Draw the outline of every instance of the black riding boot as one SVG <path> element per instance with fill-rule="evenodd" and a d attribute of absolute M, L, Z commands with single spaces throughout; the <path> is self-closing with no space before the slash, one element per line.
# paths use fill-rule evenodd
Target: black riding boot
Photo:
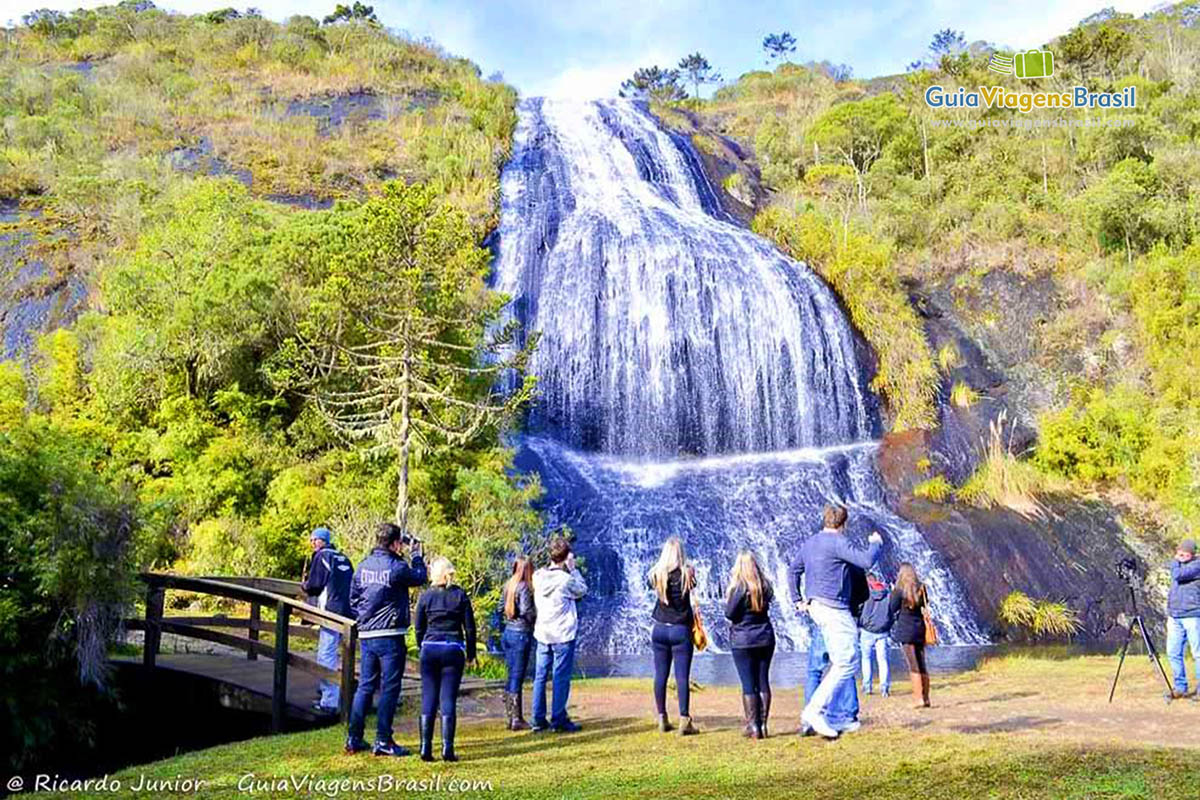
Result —
<path fill-rule="evenodd" d="M 454 743 L 456 728 L 456 714 L 451 714 L 447 715 L 443 714 L 441 717 L 442 737 L 442 760 L 449 762 L 455 762 L 459 760 L 454 751 Z"/>
<path fill-rule="evenodd" d="M 759 738 L 764 739 L 768 737 L 768 720 L 771 704 L 772 695 L 770 691 L 760 692 Z"/>
<path fill-rule="evenodd" d="M 513 719 L 510 725 L 510 730 L 517 731 L 528 730 L 530 726 L 523 716 L 523 696 L 521 690 L 512 695 L 513 699 Z"/>
<path fill-rule="evenodd" d="M 420 744 L 419 753 L 421 760 L 429 762 L 434 761 L 432 750 L 434 719 L 434 715 L 419 715 L 419 728 Z"/>
<path fill-rule="evenodd" d="M 760 735 L 759 726 L 759 705 L 760 699 L 758 694 L 748 694 L 742 696 L 745 725 L 743 735 L 747 738 L 757 739 Z"/>

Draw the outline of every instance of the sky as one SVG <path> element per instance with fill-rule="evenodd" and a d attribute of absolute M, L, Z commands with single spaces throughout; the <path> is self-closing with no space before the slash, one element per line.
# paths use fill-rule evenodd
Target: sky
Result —
<path fill-rule="evenodd" d="M 674 66 L 684 55 L 699 50 L 727 80 L 765 65 L 761 42 L 766 33 L 790 31 L 799 41 L 793 61 L 825 60 L 851 65 L 857 78 L 901 72 L 924 52 L 933 33 L 947 27 L 963 32 L 968 42 L 979 40 L 1022 49 L 1039 46 L 1105 6 L 1140 15 L 1163 4 L 1161 0 L 977 0 L 970 2 L 951 0 L 844 2 L 837 6 L 818 0 L 557 0 L 376 0 L 374 7 L 382 24 L 418 39 L 431 38 L 451 54 L 467 57 L 479 65 L 486 76 L 498 71 L 525 95 L 595 97 L 615 94 L 621 81 L 642 65 Z M 319 18 L 330 12 L 338 0 L 156 0 L 160 7 L 184 13 L 198 13 L 244 2 L 260 9 L 269 18 L 281 20 L 298 13 Z M 32 9 L 48 7 L 63 9 L 110 4 L 93 0 L 6 0 L 3 18 L 15 20 Z"/>

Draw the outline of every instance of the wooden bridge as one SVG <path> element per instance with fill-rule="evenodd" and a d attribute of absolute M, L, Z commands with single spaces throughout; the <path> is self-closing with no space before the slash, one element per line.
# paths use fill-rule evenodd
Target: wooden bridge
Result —
<path fill-rule="evenodd" d="M 146 586 L 145 617 L 125 620 L 127 629 L 144 631 L 144 647 L 140 662 L 146 670 L 168 670 L 217 681 L 222 687 L 221 703 L 247 710 L 269 710 L 273 731 L 284 731 L 290 719 L 309 723 L 334 722 L 347 719 L 357 682 L 356 660 L 358 633 L 355 620 L 307 604 L 299 582 L 259 577 L 190 577 L 161 573 L 143 573 L 140 577 Z M 248 607 L 247 617 L 165 615 L 168 591 L 191 593 L 231 601 Z M 341 633 L 339 671 L 317 664 L 314 650 L 293 650 L 292 641 L 300 639 L 316 640 L 321 627 Z M 201 653 L 160 653 L 163 633 L 210 642 L 236 651 L 229 655 Z M 319 712 L 313 708 L 322 678 L 340 686 L 340 706 L 337 714 Z M 464 677 L 462 692 L 499 687 L 501 682 Z M 406 674 L 401 696 L 419 693 L 420 678 L 414 674 Z M 133 658 L 113 659 L 128 664 Z M 274 619 L 263 619 L 273 613 Z M 263 641 L 264 634 L 272 641 Z"/>

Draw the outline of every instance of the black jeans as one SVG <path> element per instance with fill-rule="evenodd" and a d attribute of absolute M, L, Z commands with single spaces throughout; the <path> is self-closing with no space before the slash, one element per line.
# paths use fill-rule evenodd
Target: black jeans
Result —
<path fill-rule="evenodd" d="M 775 647 L 773 643 L 766 646 L 750 648 L 733 648 L 731 652 L 736 666 L 744 695 L 770 693 L 769 670 Z"/>
<path fill-rule="evenodd" d="M 419 664 L 422 683 L 422 715 L 431 716 L 437 713 L 440 699 L 440 710 L 442 715 L 452 715 L 456 713 L 456 703 L 465 664 L 465 653 L 461 644 L 445 642 L 425 642 L 421 647 Z"/>
<path fill-rule="evenodd" d="M 651 637 L 655 668 L 654 685 L 654 693 L 657 713 L 666 714 L 666 696 L 668 677 L 673 660 L 678 697 L 680 716 L 689 716 L 690 698 L 690 671 L 694 650 L 690 627 L 680 624 L 667 624 L 655 622 Z"/>

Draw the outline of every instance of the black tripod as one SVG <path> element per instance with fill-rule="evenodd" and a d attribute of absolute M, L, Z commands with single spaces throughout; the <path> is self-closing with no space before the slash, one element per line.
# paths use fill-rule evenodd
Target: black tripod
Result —
<path fill-rule="evenodd" d="M 1173 686 L 1161 662 L 1159 654 L 1148 633 L 1142 617 L 1138 609 L 1136 594 L 1132 582 L 1128 584 L 1130 607 L 1132 614 L 1120 652 L 1120 656 L 1110 692 L 1109 703 L 1113 700 L 1117 683 L 1126 654 L 1136 626 L 1139 630 L 1149 658 L 1157 667 L 1166 687 L 1165 699 L 1169 703 L 1173 698 Z"/>

